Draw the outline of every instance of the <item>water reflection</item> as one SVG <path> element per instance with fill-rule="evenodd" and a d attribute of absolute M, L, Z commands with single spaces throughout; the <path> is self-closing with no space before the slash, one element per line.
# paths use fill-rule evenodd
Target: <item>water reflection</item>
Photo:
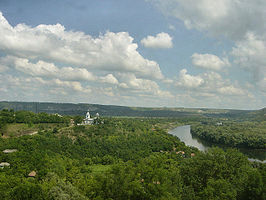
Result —
<path fill-rule="evenodd" d="M 220 147 L 224 149 L 229 148 L 229 147 L 222 145 L 213 144 L 205 141 L 203 141 L 198 138 L 192 136 L 190 130 L 190 125 L 185 125 L 187 126 L 180 126 L 170 131 L 169 130 L 169 134 L 176 136 L 183 142 L 188 146 L 192 146 L 197 148 L 202 151 L 204 151 L 211 147 L 216 146 Z M 239 150 L 244 154 L 248 156 L 250 161 L 259 161 L 265 163 L 266 163 L 266 154 L 265 150 L 257 150 L 241 148 Z"/>
<path fill-rule="evenodd" d="M 208 147 L 201 143 L 201 141 L 197 138 L 192 137 L 191 133 L 190 132 L 190 126 L 188 125 L 184 126 L 181 126 L 174 129 L 168 132 L 171 134 L 178 137 L 178 138 L 188 146 L 198 147 L 196 148 L 200 149 L 198 150 L 205 151 Z"/>

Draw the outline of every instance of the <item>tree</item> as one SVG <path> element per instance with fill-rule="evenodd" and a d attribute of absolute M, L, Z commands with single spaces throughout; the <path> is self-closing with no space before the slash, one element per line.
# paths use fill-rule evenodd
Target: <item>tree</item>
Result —
<path fill-rule="evenodd" d="M 39 184 L 33 183 L 26 181 L 22 184 L 20 184 L 14 188 L 12 192 L 11 197 L 14 200 L 43 200 L 43 192 L 41 187 Z"/>
<path fill-rule="evenodd" d="M 209 181 L 208 179 L 207 187 L 201 193 L 202 199 L 205 200 L 236 200 L 237 193 L 230 183 L 223 179 L 217 179 L 219 180 L 211 179 Z"/>

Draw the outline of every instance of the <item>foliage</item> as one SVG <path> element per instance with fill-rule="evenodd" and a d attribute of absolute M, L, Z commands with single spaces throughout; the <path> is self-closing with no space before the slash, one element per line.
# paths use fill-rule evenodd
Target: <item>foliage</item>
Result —
<path fill-rule="evenodd" d="M 46 113 L 58 113 L 62 115 L 77 115 L 84 116 L 87 110 L 89 109 L 91 114 L 94 115 L 99 112 L 101 116 L 114 116 L 147 117 L 167 117 L 176 118 L 191 117 L 189 118 L 195 117 L 199 118 L 200 117 L 225 118 L 247 120 L 247 119 L 257 121 L 265 120 L 265 115 L 266 109 L 256 110 L 239 110 L 223 109 L 191 108 L 165 108 L 167 107 L 155 108 L 131 107 L 110 105 L 88 104 L 81 103 L 77 104 L 65 103 L 25 102 L 12 102 L 2 101 L 0 104 L 0 110 L 5 109 L 12 109 L 16 111 L 25 110 L 37 113 L 45 112 Z"/>
<path fill-rule="evenodd" d="M 64 126 L 70 122 L 70 117 L 68 116 L 63 116 L 56 114 L 38 113 L 38 114 L 28 111 L 20 111 L 14 112 L 14 110 L 10 110 L 4 109 L 0 112 L 0 133 L 4 136 L 19 136 L 36 132 L 39 130 L 48 129 L 54 129 L 55 131 L 60 127 Z"/>
<path fill-rule="evenodd" d="M 0 169 L 0 195 L 2 200 L 17 199 L 69 200 L 76 199 L 162 199 L 191 199 L 195 200 L 206 199 L 265 199 L 265 164 L 250 163 L 244 155 L 233 149 L 225 151 L 218 148 L 214 148 L 205 153 L 186 146 L 176 137 L 168 134 L 161 128 L 160 122 L 164 123 L 168 120 L 143 118 L 104 118 L 104 124 L 88 126 L 78 126 L 58 128 L 49 130 L 45 128 L 36 135 L 27 135 L 19 137 L 5 138 L 0 138 L 0 161 L 10 163 L 10 168 Z M 5 149 L 17 149 L 17 152 L 6 154 L 1 151 Z M 34 171 L 38 172 L 35 178 L 28 177 L 29 172 Z M 191 152 L 196 155 L 191 157 Z"/>
<path fill-rule="evenodd" d="M 242 147 L 262 149 L 266 149 L 266 121 L 258 122 L 241 122 L 223 121 L 221 125 L 217 125 L 217 123 L 207 123 L 195 124 L 192 126 L 191 133 L 196 136 L 204 140 L 209 141 L 215 143 L 223 144 L 235 147 Z"/>

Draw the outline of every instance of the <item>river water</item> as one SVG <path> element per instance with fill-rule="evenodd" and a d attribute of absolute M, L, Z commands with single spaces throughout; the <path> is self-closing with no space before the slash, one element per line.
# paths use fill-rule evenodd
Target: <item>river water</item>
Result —
<path fill-rule="evenodd" d="M 229 148 L 229 147 L 223 145 L 219 145 L 207 142 L 199 139 L 200 138 L 193 137 L 190 131 L 190 126 L 188 125 L 184 126 L 180 126 L 176 128 L 169 131 L 168 133 L 172 135 L 177 136 L 180 140 L 186 144 L 186 145 L 195 147 L 202 151 L 204 151 L 211 147 L 216 146 L 220 147 L 224 149 Z M 266 163 L 266 151 L 264 150 L 256 150 L 243 148 L 239 148 L 240 151 L 247 156 L 248 156 L 249 160 L 253 161 L 257 161 L 261 162 Z"/>

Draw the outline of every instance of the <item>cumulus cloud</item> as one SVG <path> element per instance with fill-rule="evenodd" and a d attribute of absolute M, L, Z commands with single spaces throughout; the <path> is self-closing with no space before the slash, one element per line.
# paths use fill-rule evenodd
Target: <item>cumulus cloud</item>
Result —
<path fill-rule="evenodd" d="M 221 88 L 218 88 L 218 92 L 222 94 L 231 95 L 242 95 L 247 94 L 242 90 L 244 89 L 237 88 L 231 85 L 230 86 L 226 86 Z"/>
<path fill-rule="evenodd" d="M 141 42 L 141 44 L 147 48 L 172 48 L 173 45 L 172 41 L 172 37 L 167 33 L 161 32 L 163 33 L 159 33 L 155 36 L 147 36 L 147 37 L 142 39 Z"/>
<path fill-rule="evenodd" d="M 192 64 L 197 67 L 205 69 L 214 70 L 219 71 L 226 67 L 230 66 L 229 60 L 225 58 L 221 59 L 217 56 L 212 54 L 201 54 L 195 53 L 191 56 L 192 60 Z"/>
<path fill-rule="evenodd" d="M 186 69 L 182 69 L 179 73 L 179 75 L 178 79 L 175 84 L 178 87 L 184 88 L 190 91 L 193 91 L 193 96 L 197 95 L 204 96 L 211 96 L 228 95 L 228 96 L 232 95 L 241 96 L 245 95 L 249 95 L 248 91 L 246 91 L 240 87 L 236 84 L 232 84 L 230 80 L 228 79 L 223 79 L 221 75 L 215 72 L 208 72 L 196 75 L 192 75 L 188 74 Z"/>
<path fill-rule="evenodd" d="M 227 79 L 223 79 L 220 74 L 212 71 L 195 75 L 189 74 L 186 69 L 181 70 L 176 80 L 164 77 L 160 69 L 159 64 L 140 55 L 137 49 L 138 45 L 133 42 L 133 38 L 126 32 L 113 33 L 107 32 L 96 37 L 78 31 L 66 31 L 63 25 L 40 25 L 33 28 L 22 23 L 12 27 L 0 12 L 0 50 L 4 56 L 0 57 L 0 73 L 0 80 L 1 85 L 0 90 L 2 99 L 31 101 L 38 100 L 49 101 L 105 103 L 130 105 L 134 104 L 151 106 L 160 105 L 162 101 L 166 106 L 173 100 L 173 106 L 180 105 L 190 106 L 194 105 L 199 106 L 202 98 L 212 98 L 218 101 L 226 100 L 245 95 L 249 97 L 249 92 L 242 89 L 237 82 L 232 83 Z M 259 51 L 264 52 L 265 40 L 254 31 L 253 37 L 246 35 L 244 39 L 239 39 L 231 54 L 235 58 L 234 63 L 240 65 L 246 69 L 252 69 L 249 64 L 243 65 L 254 59 L 257 68 L 253 65 L 262 75 L 264 63 L 263 56 L 259 56 Z M 195 66 L 218 71 L 228 66 L 227 60 L 210 54 L 193 54 L 192 61 Z M 172 38 L 167 33 L 160 42 L 153 42 L 153 46 L 164 48 L 172 47 Z M 265 84 L 265 78 L 259 78 L 257 85 L 261 87 Z M 198 28 L 191 22 L 189 27 L 204 30 L 204 26 Z M 144 39 L 151 37 L 150 41 L 161 38 L 157 36 L 149 36 Z M 163 81 L 168 88 L 160 88 Z M 256 60 L 251 54 L 257 55 Z M 178 95 L 182 90 L 185 94 Z M 252 52 L 247 50 L 253 48 Z M 231 97 L 226 99 L 227 95 Z M 262 41 L 262 46 L 259 41 Z"/>
<path fill-rule="evenodd" d="M 7 66 L 3 65 L 0 63 L 0 73 L 1 73 L 7 70 L 9 68 Z"/>
<path fill-rule="evenodd" d="M 142 90 L 150 91 L 159 88 L 158 84 L 154 81 L 137 78 L 134 74 L 118 74 L 119 78 L 122 85 L 122 87 L 129 89 Z"/>
<path fill-rule="evenodd" d="M 16 57 L 14 56 L 7 56 L 5 57 L 1 57 L 0 60 L 0 64 L 7 67 L 13 67 L 17 70 L 29 75 L 33 76 L 42 77 L 55 78 L 59 78 L 65 80 L 71 80 L 82 81 L 80 80 L 92 81 L 96 80 L 96 76 L 95 76 L 90 72 L 83 68 L 64 67 L 60 68 L 58 67 L 53 63 L 45 62 L 41 60 L 35 63 L 31 62 L 29 59 Z"/>
<path fill-rule="evenodd" d="M 186 27 L 190 29 L 194 28 L 201 31 L 206 31 L 210 34 L 216 36 L 225 36 L 229 38 L 234 40 L 238 40 L 239 38 L 244 37 L 247 31 L 251 31 L 256 34 L 261 35 L 265 33 L 266 29 L 266 25 L 264 22 L 266 18 L 266 1 L 260 0 L 252 0 L 254 1 L 246 0 L 237 1 L 229 0 L 196 0 L 148 0 L 146 1 L 151 2 L 159 8 L 165 15 L 169 15 L 177 18 L 183 21 Z"/>
<path fill-rule="evenodd" d="M 263 76 L 265 77 L 258 82 L 258 87 L 259 85 L 260 90 L 266 94 L 266 76 Z M 266 98 L 266 95 L 264 95 L 265 96 Z"/>
<path fill-rule="evenodd" d="M 117 32 L 119 33 L 108 32 L 95 38 L 82 32 L 66 31 L 64 27 L 60 24 L 52 25 L 44 25 L 42 24 L 35 27 L 31 27 L 24 24 L 19 24 L 13 27 L 8 22 L 0 11 L 0 49 L 5 52 L 11 54 L 21 57 L 55 62 L 59 62 L 70 65 L 82 66 L 88 69 L 94 69 L 106 71 L 116 71 L 133 72 L 137 75 L 142 77 L 161 79 L 163 78 L 159 65 L 154 61 L 143 58 L 137 50 L 138 46 L 136 43 L 133 43 L 133 38 L 126 32 Z"/>
<path fill-rule="evenodd" d="M 186 69 L 182 69 L 179 73 L 179 80 L 176 84 L 177 86 L 181 86 L 187 88 L 196 88 L 203 84 L 204 82 L 204 80 L 199 76 L 195 76 L 187 74 L 187 70 Z"/>
<path fill-rule="evenodd" d="M 112 74 L 108 74 L 104 76 L 97 76 L 83 68 L 62 67 L 60 68 L 55 65 L 55 64 L 42 61 L 41 60 L 35 63 L 32 62 L 28 59 L 15 57 L 15 56 L 0 57 L 0 64 L 3 63 L 5 67 L 13 68 L 27 75 L 30 75 L 38 79 L 38 81 L 44 85 L 66 86 L 66 87 L 71 88 L 76 91 L 85 91 L 80 82 L 81 81 L 92 81 L 95 83 L 104 83 L 112 85 L 117 85 L 121 88 L 126 88 L 126 89 L 141 93 L 147 93 L 150 95 L 160 95 L 164 93 L 161 91 L 159 85 L 154 81 L 146 79 L 137 78 L 134 73 L 116 73 L 118 78 L 117 78 Z"/>
<path fill-rule="evenodd" d="M 91 91 L 89 88 L 86 88 L 82 86 L 80 82 L 76 81 L 66 81 L 58 79 L 59 78 L 51 79 L 49 80 L 38 77 L 32 77 L 34 78 L 29 78 L 25 79 L 28 80 L 30 82 L 38 82 L 42 87 L 46 86 L 51 90 L 52 87 L 53 91 L 58 91 L 62 90 L 66 92 L 71 92 L 66 94 L 70 94 L 73 92 L 78 92 L 87 93 Z"/>
<path fill-rule="evenodd" d="M 50 80 L 45 82 L 45 83 L 50 85 L 51 83 L 54 86 L 59 86 L 63 87 L 70 88 L 75 91 L 77 91 L 81 92 L 86 90 L 82 87 L 80 82 L 74 81 L 63 81 L 59 79 L 52 79 L 52 81 Z"/>
<path fill-rule="evenodd" d="M 38 77 L 19 77 L 11 75 L 1 76 L 3 75 L 0 76 L 4 81 L 2 87 L 7 88 L 10 93 L 14 92 L 19 93 L 17 94 L 22 93 L 21 97 L 26 96 L 27 96 L 27 92 L 30 93 L 34 92 L 35 93 L 40 91 L 46 91 L 46 94 L 48 94 L 47 92 L 52 90 L 57 91 L 61 91 L 59 90 L 65 91 L 66 94 L 69 94 L 78 92 L 87 93 L 91 90 L 87 87 L 83 87 L 80 82 L 76 81 L 63 81 L 59 79 L 49 79 L 49 80 Z"/>
<path fill-rule="evenodd" d="M 100 78 L 103 83 L 107 83 L 116 85 L 117 84 L 119 83 L 115 76 L 113 74 L 109 74 L 105 76 Z"/>
<path fill-rule="evenodd" d="M 172 97 L 172 94 L 168 91 L 161 90 L 158 84 L 154 81 L 145 79 L 137 78 L 134 74 L 130 73 L 126 74 L 125 73 L 121 73 L 117 75 L 120 83 L 119 85 L 119 89 L 120 87 L 122 91 L 126 91 L 126 93 L 130 92 L 134 94 L 156 97 L 162 97 L 167 98 Z"/>
<path fill-rule="evenodd" d="M 119 97 L 121 101 L 126 96 L 138 95 L 153 97 L 166 98 L 171 96 L 170 92 L 161 90 L 160 87 L 156 81 L 164 79 L 159 66 L 155 61 L 149 60 L 142 57 L 137 50 L 138 46 L 127 32 L 120 32 L 118 33 L 108 32 L 101 34 L 97 37 L 93 37 L 82 32 L 66 31 L 64 27 L 60 24 L 52 25 L 39 25 L 35 27 L 31 27 L 24 24 L 19 24 L 13 27 L 8 22 L 0 12 L 0 48 L 5 56 L 0 57 L 0 70 L 3 71 L 9 70 L 6 77 L 10 77 L 1 86 L 1 91 L 5 91 L 9 89 L 10 93 L 18 91 L 21 97 L 33 97 L 35 93 L 26 93 L 30 90 L 38 93 L 39 97 L 50 101 L 54 99 L 57 101 L 63 99 L 73 93 L 77 98 L 71 96 L 69 100 L 74 99 L 79 102 L 83 99 L 87 99 L 86 95 L 90 95 L 90 99 L 96 99 L 96 96 L 106 100 L 105 96 Z M 41 93 L 47 95 L 47 97 L 42 96 Z M 4 94 L 9 97 L 9 92 Z M 12 92 L 10 89 L 12 85 Z M 96 92 L 91 93 L 92 90 Z"/>
<path fill-rule="evenodd" d="M 164 83 L 169 84 L 175 83 L 174 82 L 174 80 L 167 78 L 161 81 Z"/>
<path fill-rule="evenodd" d="M 232 63 L 233 67 L 238 67 L 239 72 L 241 73 L 243 69 L 251 73 L 252 77 L 249 81 L 251 82 L 262 91 L 265 91 L 262 85 L 264 78 L 266 75 L 266 64 L 265 60 L 266 50 L 266 11 L 266 1 L 260 0 L 242 0 L 238 1 L 230 0 L 196 0 L 145 0 L 153 4 L 166 15 L 174 17 L 182 21 L 188 29 L 195 29 L 214 37 L 231 40 L 234 44 L 230 54 L 233 61 Z M 196 54 L 192 57 L 192 62 L 195 66 L 218 71 L 227 66 L 230 66 L 228 60 L 219 58 L 214 56 L 200 56 Z M 215 65 L 209 63 L 209 61 L 216 63 Z"/>
<path fill-rule="evenodd" d="M 230 54 L 234 56 L 234 63 L 239 65 L 241 67 L 252 72 L 254 81 L 259 81 L 265 77 L 266 75 L 266 61 L 265 57 L 266 53 L 266 38 L 257 36 L 253 33 L 247 33 L 244 39 L 237 42 L 236 43 L 235 48 L 234 46 Z"/>

